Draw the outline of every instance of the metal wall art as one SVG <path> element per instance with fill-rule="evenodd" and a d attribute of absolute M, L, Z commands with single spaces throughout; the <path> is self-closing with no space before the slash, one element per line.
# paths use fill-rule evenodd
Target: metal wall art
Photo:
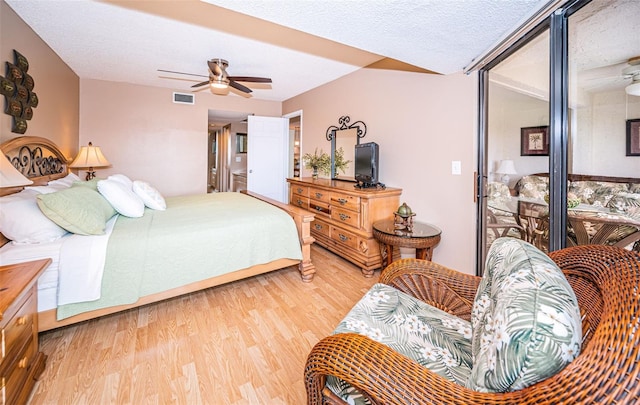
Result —
<path fill-rule="evenodd" d="M 36 108 L 39 102 L 36 94 L 33 90 L 35 86 L 35 80 L 27 73 L 29 66 L 28 59 L 14 49 L 14 63 L 6 62 L 6 77 L 0 76 L 0 92 L 5 98 L 5 113 L 13 117 L 12 128 L 12 132 L 22 134 L 26 133 L 27 127 L 27 121 L 32 119 L 33 115 L 33 108 Z"/>
<path fill-rule="evenodd" d="M 367 129 L 365 123 L 361 121 L 357 121 L 350 125 L 350 116 L 343 116 L 339 118 L 338 122 L 340 126 L 339 127 L 333 125 L 329 127 L 326 132 L 326 140 L 331 141 L 335 135 L 335 132 L 339 130 L 345 130 L 355 128 L 357 129 L 357 137 L 362 138 L 366 135 Z"/>

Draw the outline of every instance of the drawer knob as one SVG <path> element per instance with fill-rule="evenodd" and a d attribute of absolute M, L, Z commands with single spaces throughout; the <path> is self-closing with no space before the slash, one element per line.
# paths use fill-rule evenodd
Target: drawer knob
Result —
<path fill-rule="evenodd" d="M 344 205 L 349 201 L 345 200 L 347 199 L 341 198 L 337 200 L 339 204 Z"/>
<path fill-rule="evenodd" d="M 297 188 L 297 192 L 300 193 L 302 193 L 303 189 L 301 188 Z"/>
<path fill-rule="evenodd" d="M 317 198 L 321 198 L 323 195 L 322 193 L 316 192 L 315 194 Z"/>
<path fill-rule="evenodd" d="M 18 368 L 24 369 L 27 368 L 28 362 L 28 357 L 25 356 L 25 357 L 20 360 L 18 364 Z"/>
<path fill-rule="evenodd" d="M 316 230 L 321 230 L 323 228 L 322 225 L 318 224 L 316 224 L 314 225 Z"/>
<path fill-rule="evenodd" d="M 351 218 L 350 216 L 342 213 L 340 213 L 339 216 L 342 221 L 343 221 L 347 220 Z"/>
<path fill-rule="evenodd" d="M 348 237 L 342 234 L 339 234 L 339 237 L 342 242 L 346 242 L 348 239 Z"/>
<path fill-rule="evenodd" d="M 18 318 L 16 322 L 18 326 L 25 325 L 27 322 L 27 318 L 26 316 L 22 316 Z"/>
<path fill-rule="evenodd" d="M 317 206 L 313 207 L 316 209 L 314 210 L 321 211 L 322 211 L 322 207 Z"/>
<path fill-rule="evenodd" d="M 300 207 L 301 206 L 303 205 L 303 201 L 299 199 L 298 198 L 297 203 Z"/>

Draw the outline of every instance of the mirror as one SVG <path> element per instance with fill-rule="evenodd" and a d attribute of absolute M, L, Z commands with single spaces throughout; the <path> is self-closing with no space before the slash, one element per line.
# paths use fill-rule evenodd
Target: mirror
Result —
<path fill-rule="evenodd" d="M 236 133 L 236 153 L 247 153 L 247 134 L 245 133 Z"/>
<path fill-rule="evenodd" d="M 355 181 L 354 158 L 354 146 L 359 143 L 359 139 L 357 135 L 357 128 L 350 128 L 352 129 L 335 130 L 332 138 L 331 155 L 332 179 L 342 180 Z"/>
<path fill-rule="evenodd" d="M 339 120 L 339 126 L 331 126 L 327 129 L 326 138 L 331 141 L 331 178 L 335 180 L 351 181 L 355 182 L 355 145 L 360 144 L 360 139 L 366 135 L 366 125 L 361 120 L 349 125 L 350 116 L 342 116 Z"/>

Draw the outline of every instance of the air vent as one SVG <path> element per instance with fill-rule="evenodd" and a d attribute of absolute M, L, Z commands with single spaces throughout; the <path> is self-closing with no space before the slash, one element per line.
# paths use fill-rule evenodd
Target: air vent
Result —
<path fill-rule="evenodd" d="M 195 95 L 186 93 L 181 93 L 173 92 L 173 101 L 174 103 L 187 104 L 192 104 L 192 106 L 195 102 Z"/>

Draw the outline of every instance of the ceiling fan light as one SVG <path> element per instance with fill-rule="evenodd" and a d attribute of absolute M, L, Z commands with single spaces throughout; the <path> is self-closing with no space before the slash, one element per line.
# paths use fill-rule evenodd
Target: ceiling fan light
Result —
<path fill-rule="evenodd" d="M 210 83 L 211 88 L 216 89 L 226 89 L 228 86 L 229 82 L 228 80 L 218 79 L 212 79 Z"/>
<path fill-rule="evenodd" d="M 626 94 L 636 96 L 640 96 L 640 81 L 636 82 L 634 82 L 626 87 L 625 90 Z"/>

